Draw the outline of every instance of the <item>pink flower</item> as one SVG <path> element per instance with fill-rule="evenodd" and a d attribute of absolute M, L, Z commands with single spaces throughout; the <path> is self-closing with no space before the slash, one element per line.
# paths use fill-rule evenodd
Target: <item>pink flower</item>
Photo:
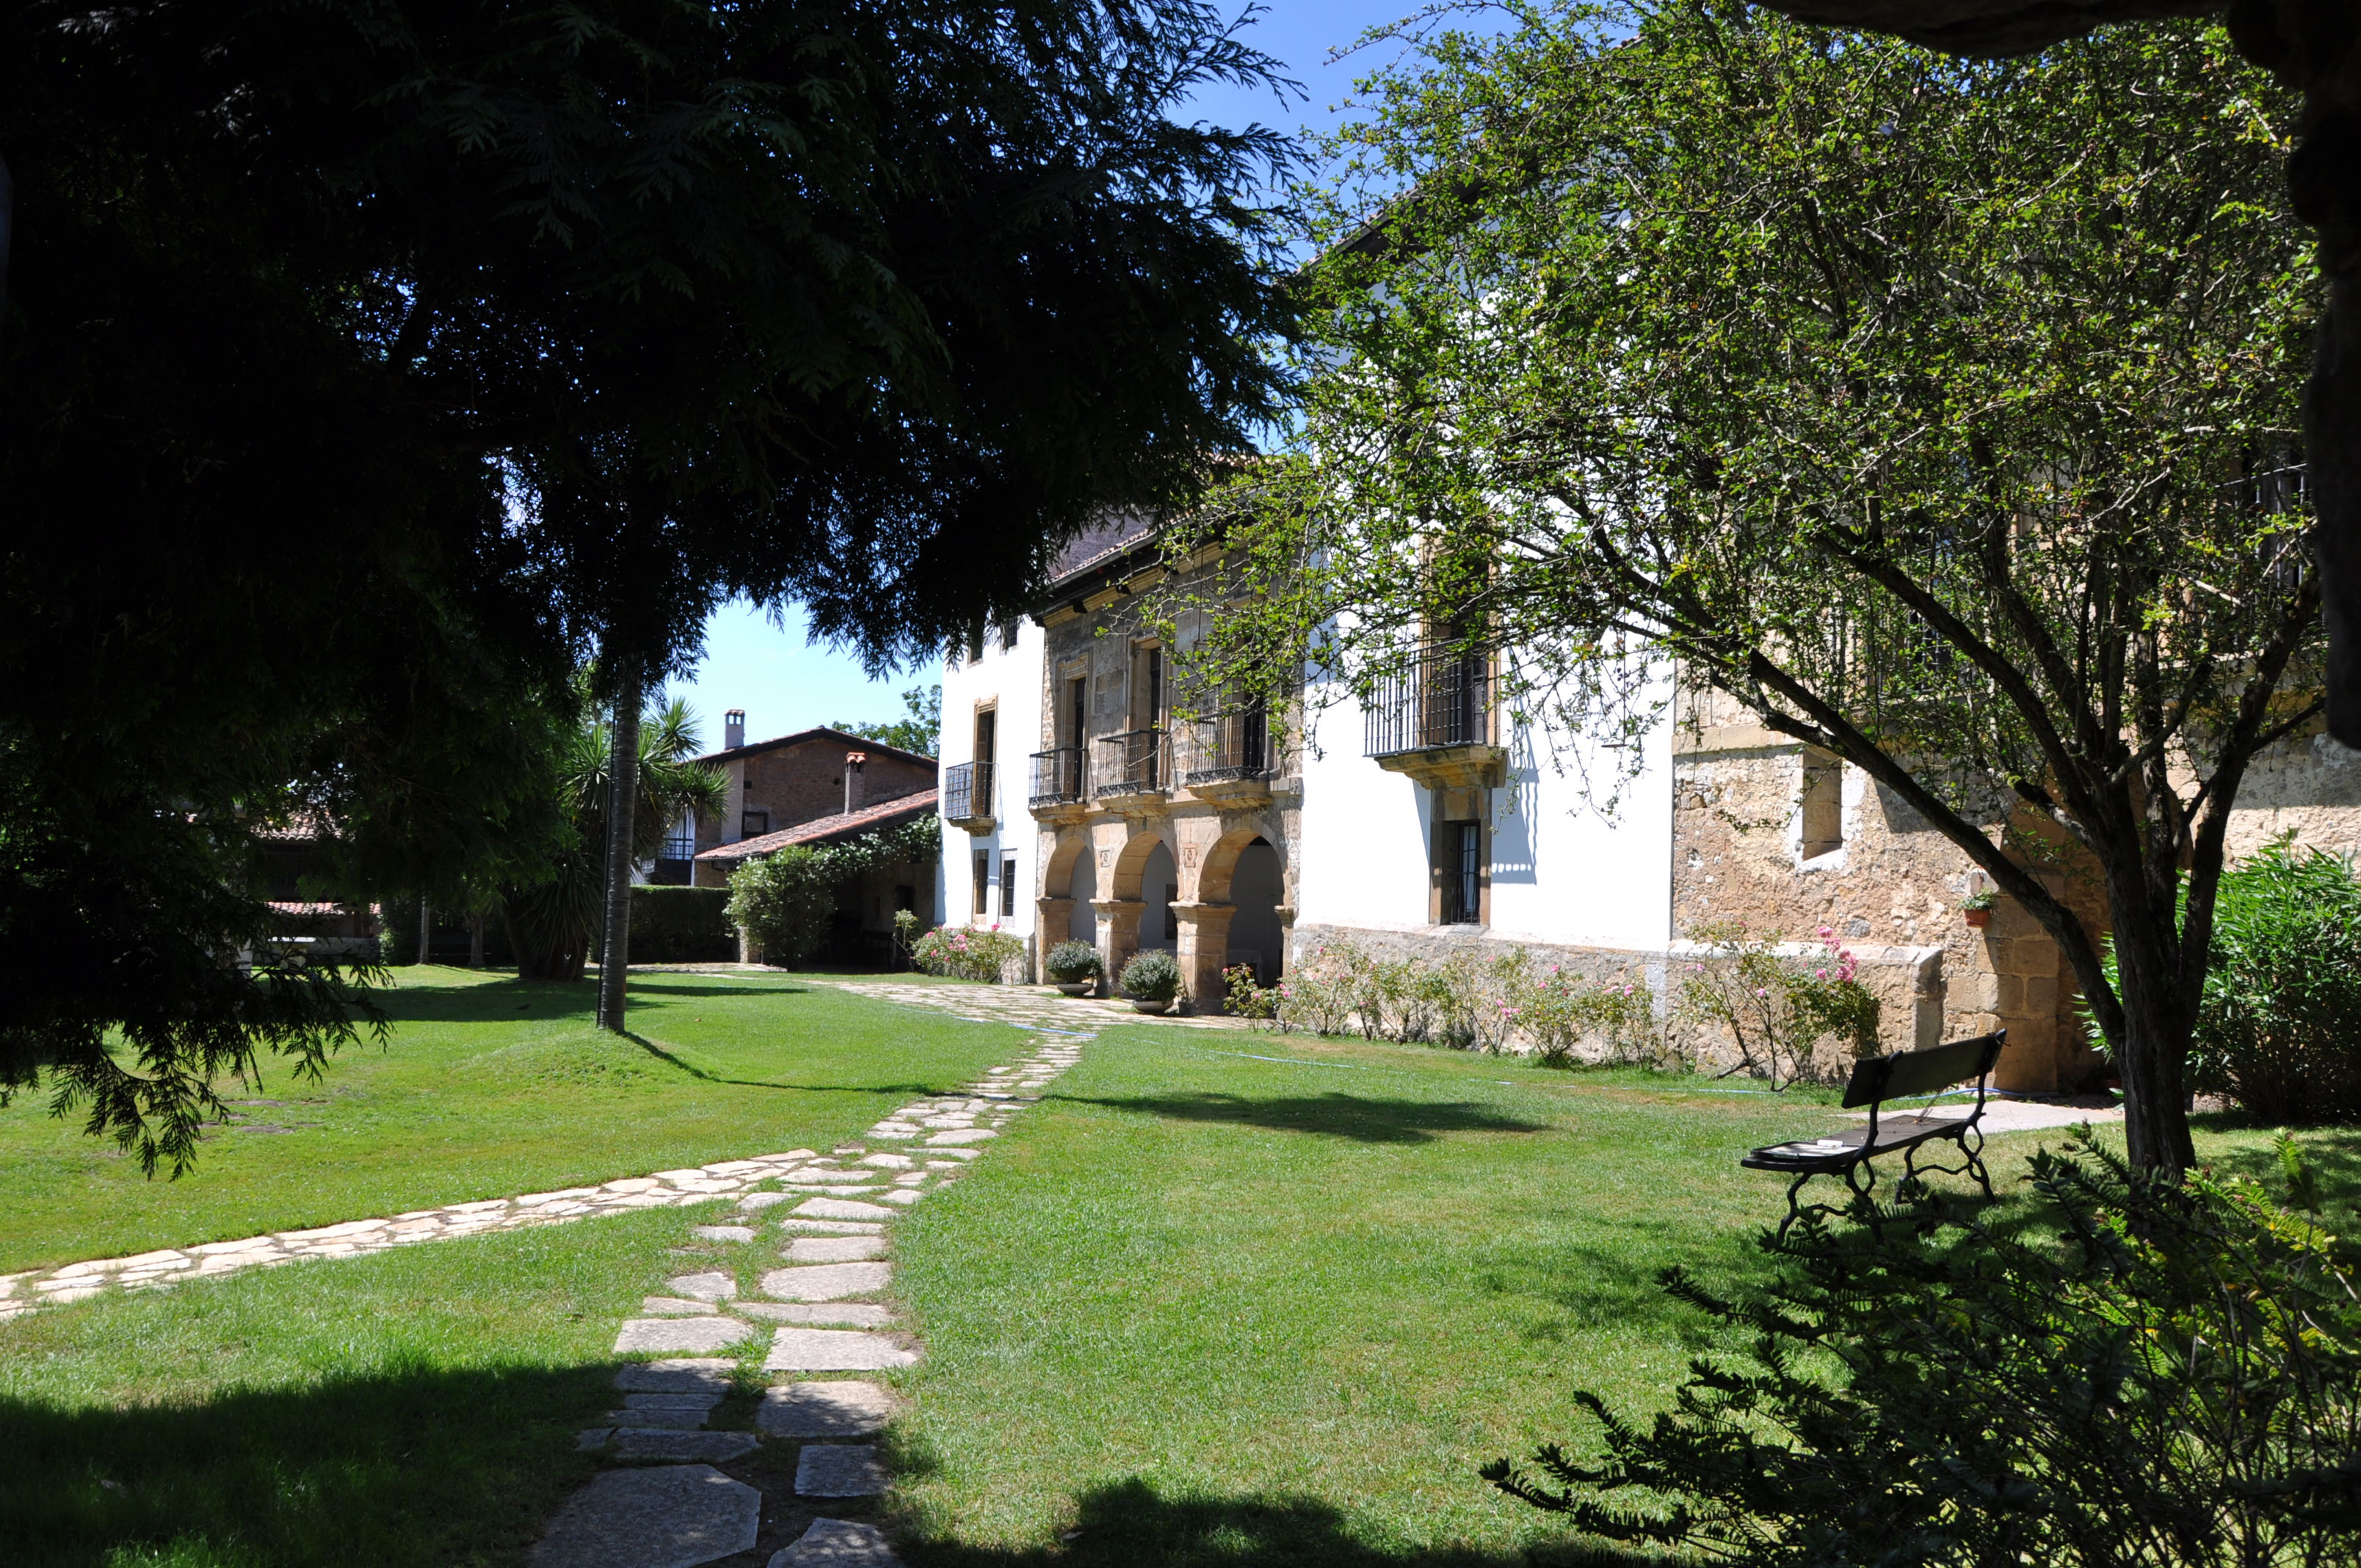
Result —
<path fill-rule="evenodd" d="M 1822 981 L 1828 980 L 1828 970 L 1823 967 L 1815 970 L 1816 977 Z"/>
<path fill-rule="evenodd" d="M 1818 936 L 1825 940 L 1832 938 L 1834 935 L 1833 928 L 1824 926 L 1818 928 Z"/>

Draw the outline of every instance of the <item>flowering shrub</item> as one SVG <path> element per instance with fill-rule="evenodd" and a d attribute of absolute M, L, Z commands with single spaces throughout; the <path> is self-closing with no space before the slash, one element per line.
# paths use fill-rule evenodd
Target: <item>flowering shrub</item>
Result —
<path fill-rule="evenodd" d="M 1232 1016 L 1258 1020 L 1270 1020 L 1276 1018 L 1284 986 L 1266 988 L 1259 985 L 1256 971 L 1251 965 L 1237 965 L 1222 970 L 1227 998 L 1227 1011 Z"/>
<path fill-rule="evenodd" d="M 1584 1060 L 1578 1050 L 1587 1040 L 1603 1048 L 1594 1060 L 1663 1066 L 1669 1056 L 1648 986 L 1628 976 L 1597 981 L 1565 973 L 1559 966 L 1552 966 L 1547 972 L 1532 975 L 1517 998 L 1519 1031 L 1535 1047 L 1541 1066 L 1570 1069 Z"/>
<path fill-rule="evenodd" d="M 1151 948 L 1138 952 L 1126 963 L 1120 977 L 1121 989 L 1135 999 L 1150 1003 L 1170 1002 L 1179 992 L 1181 981 L 1180 970 L 1173 955 L 1161 949 Z"/>
<path fill-rule="evenodd" d="M 1679 1010 L 1685 1020 L 1726 1034 L 1741 1059 L 1732 1069 L 1767 1080 L 1774 1091 L 1808 1071 L 1815 1042 L 1832 1034 L 1857 1057 L 1879 1052 L 1880 1003 L 1857 979 L 1857 962 L 1827 926 L 1818 929 L 1823 951 L 1816 960 L 1801 961 L 1780 957 L 1774 941 L 1752 938 L 1741 926 L 1725 925 L 1701 928 L 1695 939 L 1717 950 L 1716 960 L 1692 963 L 1679 992 Z"/>
<path fill-rule="evenodd" d="M 1002 980 L 1011 966 L 1022 964 L 1026 951 L 1020 939 L 1001 932 L 996 924 L 987 931 L 963 927 L 937 927 L 920 936 L 911 947 L 912 960 L 921 969 L 939 975 L 997 982 Z"/>

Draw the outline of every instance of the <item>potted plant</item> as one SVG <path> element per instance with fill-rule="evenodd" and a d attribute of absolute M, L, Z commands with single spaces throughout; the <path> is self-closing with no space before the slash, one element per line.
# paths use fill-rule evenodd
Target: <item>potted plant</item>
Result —
<path fill-rule="evenodd" d="M 1961 900 L 1960 906 L 1965 916 L 1966 922 L 1971 927 L 1984 927 L 1989 926 L 1998 896 L 1994 890 L 1985 889 L 1970 894 Z"/>
<path fill-rule="evenodd" d="M 1144 1014 L 1161 1014 L 1167 1012 L 1179 991 L 1181 978 L 1179 965 L 1171 954 L 1159 949 L 1147 949 L 1137 954 L 1125 965 L 1120 977 L 1120 988 L 1133 999 L 1136 1011 Z"/>
<path fill-rule="evenodd" d="M 1104 970 L 1101 955 L 1093 945 L 1070 938 L 1055 946 L 1047 956 L 1043 968 L 1049 978 L 1065 995 L 1080 997 L 1093 992 Z"/>

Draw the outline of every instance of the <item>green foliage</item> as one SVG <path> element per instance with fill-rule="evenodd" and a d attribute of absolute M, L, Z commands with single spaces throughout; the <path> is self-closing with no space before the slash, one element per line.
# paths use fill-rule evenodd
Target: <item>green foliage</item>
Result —
<path fill-rule="evenodd" d="M 829 937 L 839 879 L 828 857 L 813 846 L 792 846 L 744 861 L 730 877 L 727 910 L 731 923 L 747 936 L 766 964 L 786 968 L 802 968 L 819 953 Z"/>
<path fill-rule="evenodd" d="M 2083 1132 L 2075 1157 L 2040 1151 L 2033 1158 L 2034 1225 L 1966 1217 L 1927 1192 L 1883 1213 L 1861 1202 L 1835 1225 L 1813 1218 L 1764 1245 L 1778 1268 L 1773 1283 L 1744 1298 L 1715 1292 L 1673 1268 L 1664 1286 L 1729 1330 L 1730 1350 L 1697 1357 L 1670 1411 L 1643 1421 L 1620 1416 L 1594 1393 L 1576 1397 L 1599 1423 L 1604 1456 L 1591 1463 L 1543 1447 L 1537 1478 L 1503 1459 L 1483 1472 L 1506 1491 L 1609 1540 L 1662 1543 L 1769 1568 L 1900 1563 L 1975 1568 L 1990 1563 L 2273 1565 L 2323 1564 L 2361 1554 L 2361 1296 L 2334 1239 L 2270 1204 L 2254 1183 L 2195 1177 L 2184 1189 L 2132 1169 Z"/>
<path fill-rule="evenodd" d="M 1104 961 L 1097 948 L 1090 943 L 1071 939 L 1058 944 L 1050 949 L 1044 961 L 1044 971 L 1053 982 L 1074 983 L 1104 975 Z"/>
<path fill-rule="evenodd" d="M 1531 727 L 1583 736 L 1602 804 L 1667 724 L 1752 721 L 1869 773 L 2055 934 L 2106 1036 L 2122 1043 L 2136 1157 L 2179 1164 L 2189 1137 L 2178 1074 L 2194 1001 L 2179 979 L 2205 937 L 2174 919 L 2175 884 L 2210 885 L 2246 762 L 2315 714 L 2322 633 L 2293 440 L 2321 284 L 2279 169 L 2298 102 L 2202 22 L 2111 28 L 2018 59 L 1967 60 L 1705 0 L 1532 6 L 1484 37 L 1405 24 L 1402 53 L 1367 85 L 1371 117 L 1339 133 L 1336 188 L 1317 193 L 1325 254 L 1305 275 L 1304 411 L 1290 445 L 1251 466 L 1168 548 L 1185 557 L 1218 533 L 1233 565 L 1199 598 L 1174 577 L 1167 616 L 1209 611 L 1191 679 L 1279 696 L 1318 648 L 1312 704 L 1368 700 L 1432 642 L 1498 655 L 1502 707 Z M 2138 934 L 2121 995 L 2103 982 L 2093 930 L 1985 830 L 2025 806 L 2065 827 L 2116 888 L 2111 928 Z"/>
<path fill-rule="evenodd" d="M 578 981 L 603 921 L 610 734 L 609 721 L 595 713 L 564 740 L 558 771 L 559 797 L 551 804 L 565 833 L 567 849 L 551 861 L 551 874 L 537 882 L 501 890 L 502 911 L 522 979 Z M 684 702 L 676 699 L 643 713 L 639 729 L 638 789 L 631 828 L 632 860 L 652 859 L 672 824 L 686 812 L 718 813 L 726 796 L 727 781 L 719 771 L 693 761 L 702 748 L 697 720 Z"/>
<path fill-rule="evenodd" d="M 910 946 L 911 957 L 917 967 L 934 974 L 999 983 L 1012 968 L 1022 963 L 1026 954 L 1023 941 L 994 927 L 983 930 L 962 927 L 938 927 L 926 932 Z"/>
<path fill-rule="evenodd" d="M 711 962 L 732 960 L 737 957 L 736 935 L 729 916 L 730 891 L 720 888 L 634 885 L 631 892 L 630 957 L 633 963 Z"/>
<path fill-rule="evenodd" d="M 1589 1060 L 1613 1064 L 1666 1065 L 1671 1058 L 1650 991 L 1643 981 L 1625 976 L 1593 981 L 1565 973 L 1555 965 L 1546 972 L 1532 974 L 1512 997 L 1516 1029 L 1535 1047 L 1539 1066 L 1568 1069 Z M 1587 1043 L 1595 1047 L 1587 1056 L 1582 1048 Z"/>
<path fill-rule="evenodd" d="M 730 879 L 729 917 L 735 926 L 750 934 L 769 965 L 793 968 L 808 962 L 823 949 L 830 935 L 838 889 L 848 881 L 902 865 L 928 863 L 939 854 L 939 820 L 930 815 L 836 844 L 791 847 L 743 862 Z M 896 913 L 895 928 L 903 932 L 902 912 Z"/>
<path fill-rule="evenodd" d="M 1182 978 L 1179 964 L 1172 954 L 1162 949 L 1151 948 L 1138 951 L 1124 965 L 1119 981 L 1121 991 L 1136 999 L 1151 1003 L 1169 1003 L 1179 993 Z"/>
<path fill-rule="evenodd" d="M 907 712 L 904 718 L 862 724 L 838 723 L 830 727 L 845 733 L 875 740 L 929 758 L 938 754 L 940 733 L 941 687 L 938 685 L 907 688 L 902 695 Z"/>
<path fill-rule="evenodd" d="M 1857 962 L 1828 927 L 1819 928 L 1822 951 L 1815 959 L 1782 956 L 1777 941 L 1752 937 L 1741 925 L 1701 927 L 1693 936 L 1709 953 L 1687 964 L 1675 1009 L 1683 1021 L 1706 1027 L 1735 1047 L 1741 1068 L 1776 1090 L 1812 1075 L 1815 1042 L 1832 1034 L 1854 1058 L 1879 1054 L 1881 1003 L 1857 979 Z"/>
<path fill-rule="evenodd" d="M 2218 895 L 2209 961 L 2190 1061 L 2190 1084 L 2201 1092 L 2227 1096 L 2263 1123 L 2361 1122 L 2361 890 L 2348 859 L 2317 850 L 2299 851 L 2290 834 L 2225 871 Z"/>
<path fill-rule="evenodd" d="M 1280 998 L 1279 988 L 1261 986 L 1253 966 L 1241 964 L 1223 970 L 1226 1011 L 1229 1015 L 1259 1021 L 1276 1018 Z"/>

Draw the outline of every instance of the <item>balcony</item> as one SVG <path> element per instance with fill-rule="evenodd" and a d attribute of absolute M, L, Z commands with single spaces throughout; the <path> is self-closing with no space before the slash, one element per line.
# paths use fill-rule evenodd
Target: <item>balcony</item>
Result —
<path fill-rule="evenodd" d="M 1095 738 L 1091 770 L 1092 795 L 1099 805 L 1118 811 L 1156 806 L 1163 803 L 1171 785 L 1168 732 L 1157 727 Z"/>
<path fill-rule="evenodd" d="M 1028 807 L 1038 820 L 1048 822 L 1079 820 L 1089 809 L 1084 751 L 1080 746 L 1056 748 L 1031 755 Z"/>
<path fill-rule="evenodd" d="M 989 761 L 951 765 L 944 770 L 942 786 L 942 814 L 945 820 L 975 835 L 988 834 L 994 826 L 994 764 Z"/>
<path fill-rule="evenodd" d="M 1220 711 L 1183 726 L 1177 737 L 1180 782 L 1198 797 L 1227 804 L 1260 803 L 1269 798 L 1268 778 L 1274 764 L 1267 711 L 1257 707 Z"/>
<path fill-rule="evenodd" d="M 1496 787 L 1506 780 L 1506 749 L 1497 743 L 1491 657 L 1485 652 L 1468 652 L 1455 648 L 1422 650 L 1408 668 L 1381 681 L 1366 712 L 1365 753 L 1389 771 L 1402 773 L 1432 789 Z"/>

